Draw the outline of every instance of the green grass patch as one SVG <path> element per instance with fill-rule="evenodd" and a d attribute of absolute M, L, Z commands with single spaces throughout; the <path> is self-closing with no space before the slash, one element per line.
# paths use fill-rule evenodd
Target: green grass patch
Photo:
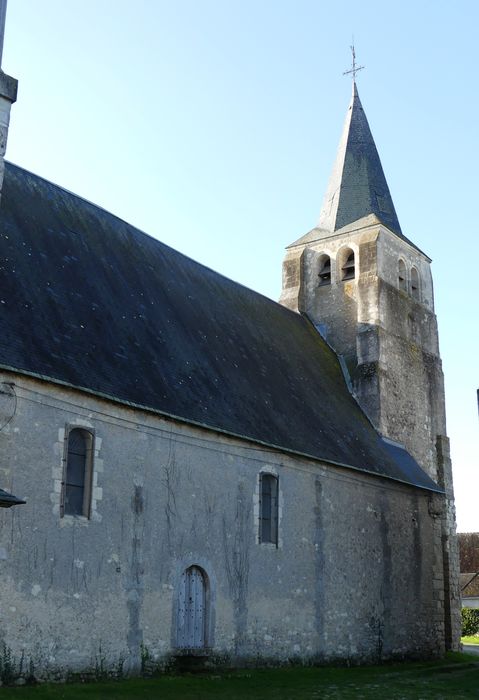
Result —
<path fill-rule="evenodd" d="M 474 635 L 470 636 L 465 636 L 461 638 L 461 642 L 464 644 L 474 644 L 479 645 L 479 635 Z"/>
<path fill-rule="evenodd" d="M 418 699 L 425 700 L 479 698 L 479 663 L 474 655 L 448 654 L 445 660 L 431 662 L 392 664 L 374 667 L 334 668 L 327 667 L 309 668 L 288 668 L 261 670 L 243 670 L 227 672 L 177 676 L 161 676 L 150 679 L 136 679 L 82 684 L 74 683 L 65 685 L 45 684 L 35 686 L 1 689 L 1 700 L 153 700 L 205 700 L 223 698 L 230 700 L 314 700 L 359 700 L 363 699 L 392 700 Z"/>

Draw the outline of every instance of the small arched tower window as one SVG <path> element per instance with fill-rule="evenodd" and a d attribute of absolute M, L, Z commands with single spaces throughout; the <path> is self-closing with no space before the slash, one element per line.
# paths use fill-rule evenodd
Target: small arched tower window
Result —
<path fill-rule="evenodd" d="M 61 510 L 61 515 L 78 515 L 86 517 L 90 516 L 92 478 L 93 450 L 93 434 L 89 431 L 82 428 L 74 428 L 68 432 L 65 453 L 65 463 L 62 493 Z"/>
<path fill-rule="evenodd" d="M 355 278 L 355 256 L 353 251 L 347 250 L 344 254 L 343 258 L 344 262 L 341 268 L 343 281 L 349 280 Z"/>
<path fill-rule="evenodd" d="M 260 510 L 259 533 L 259 539 L 261 543 L 270 543 L 278 546 L 278 513 L 279 509 L 278 488 L 278 477 L 272 474 L 262 473 L 260 476 Z"/>
<path fill-rule="evenodd" d="M 404 290 L 402 291 L 407 291 L 407 286 L 406 267 L 404 261 L 401 259 L 399 259 L 398 264 L 398 283 L 399 289 Z"/>
<path fill-rule="evenodd" d="M 176 634 L 176 643 L 178 649 L 202 649 L 208 646 L 208 632 L 209 600 L 208 578 L 206 572 L 198 566 L 194 565 L 185 570 L 182 575 L 179 583 Z"/>
<path fill-rule="evenodd" d="M 420 283 L 419 274 L 416 268 L 412 266 L 411 271 L 411 295 L 414 299 L 419 300 L 420 298 Z"/>
<path fill-rule="evenodd" d="M 329 256 L 323 255 L 320 259 L 318 277 L 319 275 L 319 286 L 325 286 L 331 284 L 331 260 Z"/>

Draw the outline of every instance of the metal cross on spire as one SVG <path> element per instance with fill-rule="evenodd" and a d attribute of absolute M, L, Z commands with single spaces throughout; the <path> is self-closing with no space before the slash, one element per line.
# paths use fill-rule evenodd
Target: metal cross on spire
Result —
<path fill-rule="evenodd" d="M 353 80 L 354 83 L 356 79 L 356 73 L 365 68 L 365 66 L 357 66 L 356 63 L 356 59 L 354 43 L 350 46 L 350 47 L 352 54 L 352 67 L 350 70 L 343 72 L 343 75 L 348 75 L 352 74 Z"/>

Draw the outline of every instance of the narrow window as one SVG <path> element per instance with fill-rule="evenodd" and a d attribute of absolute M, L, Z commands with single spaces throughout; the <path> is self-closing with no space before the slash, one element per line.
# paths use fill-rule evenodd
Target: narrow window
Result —
<path fill-rule="evenodd" d="M 419 300 L 420 296 L 419 274 L 416 268 L 412 266 L 411 271 L 411 294 L 413 298 Z"/>
<path fill-rule="evenodd" d="M 319 272 L 319 286 L 325 286 L 331 284 L 331 262 L 330 257 L 325 255 L 320 259 Z"/>
<path fill-rule="evenodd" d="M 398 283 L 399 289 L 404 290 L 402 291 L 407 291 L 406 267 L 404 262 L 401 258 L 398 262 Z"/>
<path fill-rule="evenodd" d="M 78 515 L 89 517 L 90 513 L 93 445 L 93 434 L 85 429 L 75 428 L 68 432 L 65 456 L 65 465 L 62 498 L 62 515 Z"/>
<path fill-rule="evenodd" d="M 356 278 L 355 277 L 355 257 L 353 251 L 349 251 L 347 255 L 345 263 L 342 266 L 342 280 L 344 281 Z"/>
<path fill-rule="evenodd" d="M 180 582 L 178 598 L 176 634 L 177 648 L 184 649 L 199 649 L 207 647 L 208 594 L 208 580 L 205 571 L 197 566 L 191 566 L 183 572 Z"/>
<path fill-rule="evenodd" d="M 278 478 L 270 474 L 261 474 L 260 479 L 260 542 L 278 544 Z"/>

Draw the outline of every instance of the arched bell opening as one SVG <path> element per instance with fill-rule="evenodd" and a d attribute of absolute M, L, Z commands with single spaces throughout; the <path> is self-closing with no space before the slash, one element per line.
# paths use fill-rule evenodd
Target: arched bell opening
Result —
<path fill-rule="evenodd" d="M 353 250 L 347 249 L 343 253 L 341 257 L 342 262 L 341 267 L 341 280 L 344 281 L 351 280 L 355 278 L 356 268 L 355 255 Z"/>
<path fill-rule="evenodd" d="M 326 286 L 331 284 L 331 260 L 329 256 L 325 254 L 322 254 L 319 260 L 319 270 L 318 274 L 319 280 L 319 286 Z"/>
<path fill-rule="evenodd" d="M 415 299 L 419 301 L 420 299 L 420 281 L 419 274 L 416 268 L 412 266 L 411 271 L 411 296 Z"/>
<path fill-rule="evenodd" d="M 406 266 L 403 260 L 399 258 L 398 265 L 398 286 L 400 290 L 407 291 L 407 275 Z"/>

